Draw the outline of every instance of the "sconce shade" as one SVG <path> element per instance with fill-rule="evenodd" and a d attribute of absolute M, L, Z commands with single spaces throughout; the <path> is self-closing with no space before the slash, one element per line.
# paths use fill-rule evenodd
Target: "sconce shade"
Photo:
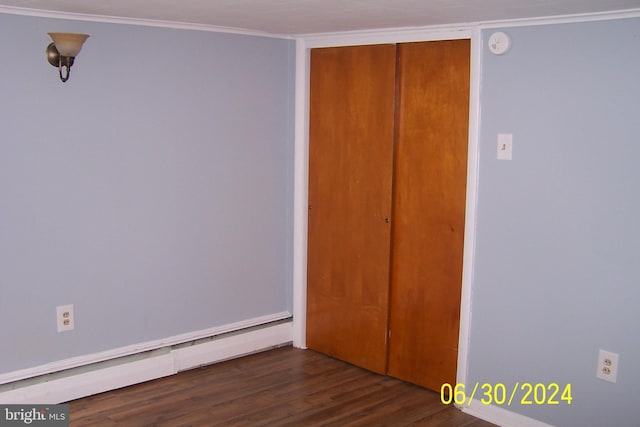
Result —
<path fill-rule="evenodd" d="M 79 53 L 85 40 L 89 37 L 89 35 L 72 33 L 48 33 L 54 43 L 56 48 L 61 56 L 74 57 Z"/>

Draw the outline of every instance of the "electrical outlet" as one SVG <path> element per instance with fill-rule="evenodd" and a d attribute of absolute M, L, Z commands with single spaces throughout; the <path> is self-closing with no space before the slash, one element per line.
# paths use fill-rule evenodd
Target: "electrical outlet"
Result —
<path fill-rule="evenodd" d="M 617 381 L 617 375 L 619 354 L 610 352 L 601 349 L 599 350 L 598 365 L 598 369 L 596 374 L 597 378 L 614 383 Z"/>
<path fill-rule="evenodd" d="M 60 306 L 56 307 L 57 331 L 60 332 L 69 331 L 74 329 L 75 325 L 74 307 L 72 303 L 68 305 Z"/>

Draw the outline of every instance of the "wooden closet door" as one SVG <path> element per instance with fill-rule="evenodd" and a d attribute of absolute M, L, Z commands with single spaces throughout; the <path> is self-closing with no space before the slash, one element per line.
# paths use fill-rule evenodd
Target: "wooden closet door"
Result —
<path fill-rule="evenodd" d="M 388 296 L 390 244 L 390 231 L 391 197 L 394 129 L 395 45 L 366 46 L 312 49 L 311 54 L 310 79 L 309 194 L 307 312 L 307 347 L 379 373 L 385 373 L 388 320 Z"/>
<path fill-rule="evenodd" d="M 455 383 L 457 359 L 465 211 L 469 105 L 470 40 L 455 40 L 398 44 L 398 76 L 399 80 L 396 160 L 394 190 L 394 222 L 388 374 L 437 391 L 444 382 Z"/>

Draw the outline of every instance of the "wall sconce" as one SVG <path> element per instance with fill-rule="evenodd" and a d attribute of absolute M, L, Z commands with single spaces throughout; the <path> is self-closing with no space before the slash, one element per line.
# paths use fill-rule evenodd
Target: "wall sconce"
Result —
<path fill-rule="evenodd" d="M 47 59 L 50 64 L 58 68 L 61 81 L 65 82 L 69 79 L 70 69 L 74 62 L 75 57 L 80 51 L 84 42 L 90 36 L 85 34 L 67 33 L 48 33 L 53 42 L 49 44 L 46 50 Z M 63 76 L 63 67 L 66 67 L 66 74 Z"/>

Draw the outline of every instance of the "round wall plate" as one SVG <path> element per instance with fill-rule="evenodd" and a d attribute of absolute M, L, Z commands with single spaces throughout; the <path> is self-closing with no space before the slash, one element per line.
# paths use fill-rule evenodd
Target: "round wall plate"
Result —
<path fill-rule="evenodd" d="M 488 41 L 488 45 L 489 49 L 492 53 L 497 55 L 501 55 L 507 52 L 511 46 L 511 42 L 510 38 L 506 33 L 502 32 L 494 32 L 490 37 Z"/>

